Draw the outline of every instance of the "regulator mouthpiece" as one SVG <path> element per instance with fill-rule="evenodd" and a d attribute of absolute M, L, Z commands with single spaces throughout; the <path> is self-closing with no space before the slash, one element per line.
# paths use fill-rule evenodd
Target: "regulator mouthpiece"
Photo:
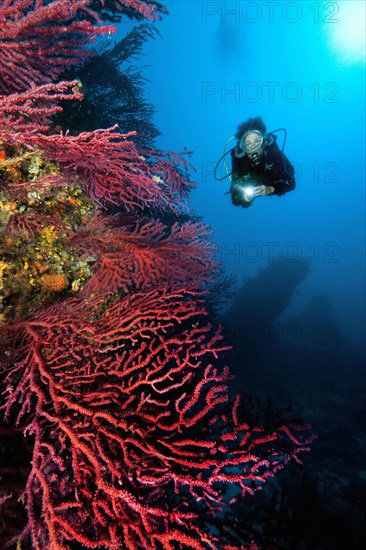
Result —
<path fill-rule="evenodd" d="M 250 162 L 251 166 L 257 166 L 260 162 L 261 158 L 261 154 L 258 152 L 254 153 L 253 153 L 250 159 Z"/>

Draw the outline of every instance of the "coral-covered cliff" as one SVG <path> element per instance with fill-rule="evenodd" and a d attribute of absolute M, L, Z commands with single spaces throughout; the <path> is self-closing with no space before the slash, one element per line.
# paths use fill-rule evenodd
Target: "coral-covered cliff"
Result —
<path fill-rule="evenodd" d="M 228 391 L 229 369 L 218 364 L 218 354 L 227 349 L 217 328 L 211 327 L 205 306 L 204 289 L 212 282 L 217 268 L 206 226 L 180 215 L 187 211 L 186 200 L 192 185 L 184 158 L 161 151 L 136 149 L 133 132 L 124 136 L 116 127 L 73 135 L 52 129 L 52 116 L 60 110 L 59 102 L 82 98 L 78 82 L 57 82 L 62 69 L 80 62 L 87 54 L 84 47 L 95 35 L 114 30 L 101 25 L 101 15 L 88 0 L 46 2 L 0 2 L 0 219 L 0 316 L 0 366 L 2 433 L 0 494 L 2 547 L 20 548 L 119 548 L 255 548 L 255 542 L 241 540 L 234 528 L 218 522 L 232 502 L 254 492 L 285 463 L 307 448 L 306 427 L 277 425 L 270 433 L 248 423 L 238 397 L 231 398 Z M 118 4 L 152 19 L 159 5 L 152 2 L 124 0 Z M 163 213 L 175 222 L 166 224 L 156 215 Z"/>

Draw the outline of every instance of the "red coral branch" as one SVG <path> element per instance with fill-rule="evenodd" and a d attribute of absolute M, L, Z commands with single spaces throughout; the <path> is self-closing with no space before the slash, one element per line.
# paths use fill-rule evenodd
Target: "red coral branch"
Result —
<path fill-rule="evenodd" d="M 98 35 L 116 33 L 115 26 L 96 26 L 103 23 L 96 12 L 91 9 L 92 0 L 55 0 L 49 3 L 41 0 L 1 0 L 0 10 L 0 93 L 20 92 L 33 85 L 38 85 L 53 81 L 68 67 L 77 64 L 84 58 L 93 54 L 83 47 L 94 39 Z M 114 5 L 118 9 L 132 8 L 151 21 L 158 17 L 156 11 L 159 5 L 149 0 L 115 0 Z M 97 24 L 82 19 L 86 16 Z"/>
<path fill-rule="evenodd" d="M 36 137 L 34 142 L 43 149 L 50 158 L 60 163 L 66 174 L 77 175 L 84 184 L 85 189 L 92 200 L 98 205 L 105 208 L 112 205 L 123 205 L 127 211 L 147 208 L 163 211 L 171 210 L 177 213 L 183 209 L 182 199 L 187 193 L 187 189 L 193 185 L 173 167 L 167 170 L 159 152 L 150 151 L 150 158 L 143 157 L 130 139 L 135 133 L 123 134 L 117 133 L 115 127 L 108 129 L 82 133 L 77 136 L 64 135 Z"/>
<path fill-rule="evenodd" d="M 49 84 L 37 87 L 33 87 L 28 91 L 0 97 L 0 141 L 16 145 L 26 145 L 31 148 L 37 145 L 32 138 L 32 134 L 36 135 L 49 131 L 50 117 L 57 112 L 63 109 L 57 104 L 62 100 L 70 100 L 81 99 L 82 95 L 74 90 L 77 81 L 61 82 L 55 84 Z"/>
<path fill-rule="evenodd" d="M 152 0 L 115 0 L 116 7 L 123 11 L 126 7 L 131 8 L 137 11 L 146 17 L 148 20 L 153 21 L 158 18 L 157 9 L 161 9 L 162 6 Z"/>
<path fill-rule="evenodd" d="M 96 22 L 100 22 L 99 17 L 88 8 L 91 0 L 57 0 L 49 3 L 33 0 L 3 0 L 0 10 L 0 93 L 20 92 L 33 85 L 44 84 L 55 79 L 68 66 L 78 63 L 92 53 L 84 49 L 85 44 L 93 40 L 96 35 L 115 32 L 116 28 L 112 26 L 98 27 L 87 21 L 78 20 L 78 16 L 86 11 Z"/>
<path fill-rule="evenodd" d="M 206 361 L 228 347 L 220 344 L 221 336 L 199 320 L 206 313 L 201 302 L 185 291 L 174 292 L 159 289 L 147 293 L 130 295 L 118 300 L 102 296 L 85 303 L 75 299 L 53 307 L 33 320 L 9 328 L 10 339 L 23 340 L 12 352 L 5 375 L 6 402 L 3 408 L 7 419 L 16 416 L 16 423 L 24 425 L 35 440 L 31 472 L 26 489 L 28 524 L 23 531 L 23 539 L 30 531 L 34 548 L 65 548 L 74 540 L 89 548 L 155 548 L 159 540 L 164 549 L 196 539 L 198 548 L 217 548 L 219 540 L 215 534 L 206 532 L 191 501 L 192 496 L 206 508 L 206 520 L 226 506 L 222 490 L 223 482 L 237 488 L 236 497 L 252 492 L 283 463 L 290 458 L 274 446 L 281 433 L 266 434 L 258 428 L 253 431 L 243 421 L 230 426 L 227 421 L 231 408 L 227 391 L 228 370 L 219 371 Z M 246 436 L 246 447 L 238 447 L 238 441 Z M 305 445 L 299 439 L 298 446 L 304 451 Z"/>
<path fill-rule="evenodd" d="M 95 217 L 89 223 L 86 230 L 75 235 L 71 242 L 83 255 L 95 257 L 96 262 L 94 275 L 85 288 L 84 292 L 91 293 L 104 292 L 105 288 L 113 292 L 119 291 L 128 292 L 164 285 L 174 288 L 181 287 L 197 289 L 213 280 L 219 264 L 214 259 L 215 247 L 208 239 L 208 228 L 202 224 L 189 222 L 182 224 L 175 223 L 170 229 L 157 220 L 139 220 L 132 223 L 130 219 L 106 217 Z"/>
<path fill-rule="evenodd" d="M 82 133 L 76 136 L 67 134 L 46 135 L 48 117 L 60 109 L 55 103 L 56 100 L 78 98 L 79 94 L 71 95 L 65 92 L 76 83 L 63 82 L 57 85 L 44 86 L 22 94 L 16 94 L 0 100 L 0 116 L 3 115 L 3 121 L 0 127 L 0 141 L 13 145 L 42 150 L 45 156 L 59 163 L 65 174 L 71 178 L 77 177 L 92 200 L 98 205 L 104 208 L 113 205 L 123 205 L 127 211 L 148 209 L 162 212 L 167 211 L 179 213 L 186 208 L 182 201 L 188 194 L 188 190 L 194 186 L 183 173 L 183 169 L 187 166 L 186 160 L 175 154 L 175 166 L 167 167 L 167 161 L 161 152 L 151 151 L 149 159 L 142 156 L 129 138 L 136 133 L 122 134 L 116 132 L 116 127 L 108 129 Z M 182 171 L 176 168 L 180 160 L 182 165 Z"/>

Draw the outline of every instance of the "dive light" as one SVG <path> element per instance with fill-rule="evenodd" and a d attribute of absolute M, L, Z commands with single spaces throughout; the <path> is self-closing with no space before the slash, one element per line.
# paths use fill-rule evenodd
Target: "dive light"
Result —
<path fill-rule="evenodd" d="M 243 191 L 244 199 L 248 202 L 250 202 L 254 200 L 255 198 L 255 193 L 254 186 L 250 184 L 246 184 L 248 185 L 243 186 L 242 191 Z"/>

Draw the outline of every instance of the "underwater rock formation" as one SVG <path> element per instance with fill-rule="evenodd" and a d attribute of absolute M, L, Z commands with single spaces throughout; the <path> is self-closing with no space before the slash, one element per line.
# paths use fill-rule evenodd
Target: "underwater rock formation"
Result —
<path fill-rule="evenodd" d="M 272 331 L 276 320 L 289 304 L 297 287 L 305 278 L 310 268 L 311 260 L 307 258 L 300 259 L 295 262 L 290 262 L 280 257 L 275 259 L 265 267 L 260 269 L 255 277 L 247 279 L 239 290 L 234 296 L 231 304 L 225 312 L 223 318 L 224 327 L 233 337 L 235 341 L 245 347 L 256 346 L 262 346 L 263 342 L 273 337 Z"/>
<path fill-rule="evenodd" d="M 277 423 L 270 431 L 248 423 L 239 397 L 231 398 L 227 387 L 230 371 L 217 365 L 218 355 L 229 348 L 207 318 L 204 289 L 213 280 L 216 268 L 213 245 L 208 241 L 207 228 L 198 222 L 180 220 L 191 185 L 184 158 L 170 153 L 137 150 L 131 133 L 123 136 L 112 128 L 79 134 L 52 133 L 51 117 L 60 110 L 59 100 L 75 101 L 82 96 L 77 82 L 48 83 L 59 75 L 61 68 L 84 58 L 83 44 L 109 27 L 95 27 L 98 18 L 87 0 L 58 0 L 51 2 L 3 2 L 0 24 L 1 91 L 0 106 L 1 264 L 0 382 L 1 390 L 2 443 L 0 472 L 1 542 L 3 547 L 45 549 L 97 548 L 109 549 L 170 548 L 221 549 L 258 548 L 251 538 L 239 540 L 234 529 L 219 521 L 232 502 L 254 492 L 283 465 L 306 449 L 311 438 L 305 425 Z M 153 19 L 155 3 L 123 0 L 125 6 Z M 167 213 L 178 221 L 167 226 L 154 217 L 157 212 Z"/>
<path fill-rule="evenodd" d="M 301 332 L 301 340 L 304 344 L 330 350 L 341 347 L 344 343 L 344 338 L 332 303 L 329 295 L 323 294 L 324 295 L 315 296 L 309 301 L 299 315 L 288 322 L 298 326 Z"/>

